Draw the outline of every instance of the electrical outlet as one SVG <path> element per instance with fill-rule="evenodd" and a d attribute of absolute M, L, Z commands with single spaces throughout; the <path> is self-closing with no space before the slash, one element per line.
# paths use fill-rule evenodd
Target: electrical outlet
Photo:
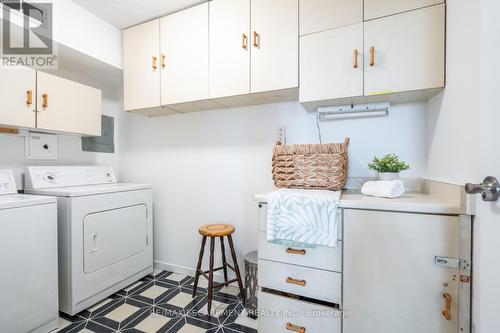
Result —
<path fill-rule="evenodd" d="M 285 143 L 286 145 L 286 127 L 284 126 L 279 126 L 277 129 L 277 135 L 276 140 L 277 144 L 278 142 L 284 145 Z"/>
<path fill-rule="evenodd" d="M 34 132 L 30 132 L 28 136 L 25 137 L 25 157 L 28 159 L 48 159 L 52 160 L 57 159 L 58 155 L 58 139 L 57 135 L 52 134 L 38 133 Z"/>

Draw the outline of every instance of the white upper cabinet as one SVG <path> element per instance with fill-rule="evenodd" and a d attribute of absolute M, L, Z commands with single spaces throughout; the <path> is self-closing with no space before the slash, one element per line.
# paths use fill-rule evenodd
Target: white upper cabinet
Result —
<path fill-rule="evenodd" d="M 445 2 L 442 0 L 364 0 L 364 20 L 370 20 L 376 18 L 390 15 L 403 12 L 425 7 Z"/>
<path fill-rule="evenodd" d="M 101 91 L 91 87 L 42 72 L 37 72 L 37 129 L 71 133 L 94 136 L 101 136 Z"/>
<path fill-rule="evenodd" d="M 161 104 L 166 105 L 209 99 L 209 34 L 208 30 L 209 4 L 204 2 L 203 4 L 169 15 L 160 19 L 161 50 L 160 68 L 164 66 L 161 77 Z"/>
<path fill-rule="evenodd" d="M 298 87 L 298 0 L 251 0 L 251 28 L 252 32 L 251 40 L 252 44 L 251 77 L 251 92 L 254 93 L 292 88 Z"/>
<path fill-rule="evenodd" d="M 36 71 L 28 68 L 4 68 L 0 70 L 0 101 L 2 101 L 0 109 L 0 124 L 6 126 L 35 128 L 35 119 L 36 83 Z"/>
<path fill-rule="evenodd" d="M 160 68 L 159 64 L 160 50 L 160 36 L 159 32 L 160 28 L 159 20 L 158 19 L 123 30 L 123 36 L 124 88 L 124 107 L 126 111 L 151 108 L 160 106 Z"/>
<path fill-rule="evenodd" d="M 210 73 L 210 98 L 215 98 L 246 94 L 250 93 L 250 0 L 214 0 L 209 3 L 210 9 L 210 39 L 210 57 L 210 61 L 209 65 Z"/>
<path fill-rule="evenodd" d="M 363 0 L 299 0 L 300 5 L 299 9 L 300 15 L 300 36 L 326 30 L 361 22 L 363 21 Z"/>
<path fill-rule="evenodd" d="M 363 96 L 363 23 L 353 25 L 321 32 L 301 37 L 300 54 L 300 101 L 305 102 L 359 96 Z"/>
<path fill-rule="evenodd" d="M 443 4 L 366 22 L 364 26 L 365 44 L 365 78 L 364 82 L 365 86 L 364 92 L 366 96 L 406 91 L 419 90 L 444 87 L 445 55 L 445 5 Z"/>

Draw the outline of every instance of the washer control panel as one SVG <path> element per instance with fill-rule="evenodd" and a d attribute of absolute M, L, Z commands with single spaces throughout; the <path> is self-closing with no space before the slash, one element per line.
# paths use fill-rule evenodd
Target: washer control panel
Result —
<path fill-rule="evenodd" d="M 0 170 L 0 195 L 11 194 L 15 194 L 17 193 L 17 189 L 14 178 L 13 173 L 11 170 Z"/>
<path fill-rule="evenodd" d="M 34 167 L 28 167 L 26 175 L 26 189 L 38 189 L 75 186 L 94 185 L 112 183 L 116 183 L 117 181 L 113 169 L 110 167 L 94 166 L 67 166 L 63 167 L 59 166 L 50 167 L 42 166 L 38 166 Z"/>

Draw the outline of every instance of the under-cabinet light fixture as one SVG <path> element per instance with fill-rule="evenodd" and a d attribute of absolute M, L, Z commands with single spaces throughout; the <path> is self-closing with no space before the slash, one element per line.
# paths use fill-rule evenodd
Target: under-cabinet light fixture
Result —
<path fill-rule="evenodd" d="M 319 107 L 317 113 L 318 111 L 318 119 L 321 120 L 348 119 L 356 118 L 375 117 L 381 117 L 388 116 L 389 114 L 390 103 L 376 103 L 372 104 L 368 104 L 348 105 L 333 107 Z"/>

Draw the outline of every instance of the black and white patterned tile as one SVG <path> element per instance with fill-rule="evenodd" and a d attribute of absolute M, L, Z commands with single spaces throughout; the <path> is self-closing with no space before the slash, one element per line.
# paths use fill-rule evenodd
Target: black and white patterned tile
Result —
<path fill-rule="evenodd" d="M 164 271 L 155 271 L 154 273 L 134 283 L 97 304 L 72 317 L 61 314 L 58 332 L 65 333 L 110 333 L 114 332 L 127 333 L 257 333 L 257 321 L 248 317 L 244 307 L 237 287 L 231 286 L 220 288 L 213 292 L 212 315 L 208 317 L 207 306 L 207 282 L 201 277 L 195 298 L 192 297 L 194 278 L 180 274 Z"/>

